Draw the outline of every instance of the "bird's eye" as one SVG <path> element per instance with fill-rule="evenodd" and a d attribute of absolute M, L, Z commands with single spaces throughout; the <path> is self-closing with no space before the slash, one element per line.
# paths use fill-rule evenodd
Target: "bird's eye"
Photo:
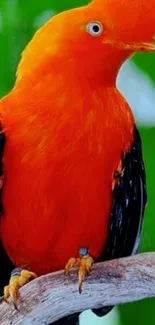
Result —
<path fill-rule="evenodd" d="M 93 36 L 99 36 L 101 35 L 103 31 L 103 27 L 101 23 L 99 22 L 89 22 L 86 27 L 86 31 Z"/>

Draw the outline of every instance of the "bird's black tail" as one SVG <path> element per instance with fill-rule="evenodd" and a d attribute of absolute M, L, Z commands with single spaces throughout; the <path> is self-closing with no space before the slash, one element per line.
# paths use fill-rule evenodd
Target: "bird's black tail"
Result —
<path fill-rule="evenodd" d="M 81 314 L 77 313 L 75 314 L 74 314 L 70 316 L 68 316 L 59 320 L 60 321 L 55 322 L 52 324 L 50 325 L 79 325 L 79 315 Z M 102 317 L 104 316 L 112 310 L 114 306 L 106 306 L 108 307 L 103 307 L 99 309 L 95 309 L 91 311 L 97 315 L 95 316 Z"/>
<path fill-rule="evenodd" d="M 57 321 L 50 325 L 79 325 L 79 313 L 75 313 L 77 314 L 74 314 L 70 316 L 68 316 Z"/>

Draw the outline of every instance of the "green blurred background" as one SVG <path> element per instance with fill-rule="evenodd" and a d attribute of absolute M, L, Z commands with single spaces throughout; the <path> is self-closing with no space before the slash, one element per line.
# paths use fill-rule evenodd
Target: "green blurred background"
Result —
<path fill-rule="evenodd" d="M 83 0 L 24 0 L 0 0 L 0 96 L 4 95 L 12 88 L 15 78 L 15 70 L 20 57 L 20 53 L 31 38 L 37 28 L 41 26 L 50 16 L 65 9 L 82 5 L 89 1 Z M 149 101 L 153 100 L 151 99 L 148 92 L 145 96 L 146 104 L 144 117 L 141 121 L 140 129 L 143 141 L 144 157 L 146 165 L 148 190 L 148 194 L 149 200 L 144 223 L 143 234 L 141 242 L 141 251 L 150 251 L 155 249 L 155 222 L 154 218 L 155 208 L 155 197 L 154 193 L 155 175 L 155 119 L 153 120 L 151 116 L 146 118 L 146 114 L 150 114 L 148 109 Z M 155 325 L 155 299 L 152 299 L 126 305 L 119 307 L 120 319 L 119 325 L 137 325 L 138 322 L 142 325 Z M 140 54 L 133 57 L 131 63 L 128 68 L 136 71 L 136 75 L 139 74 L 139 80 L 146 78 L 147 80 L 147 88 L 150 84 L 151 89 L 155 92 L 155 54 Z M 131 101 L 137 99 L 137 104 L 140 111 L 142 103 L 145 107 L 143 100 L 141 103 L 138 99 L 140 95 L 140 91 L 138 86 L 139 82 L 137 83 L 137 92 L 130 91 L 130 95 Z M 118 321 L 113 320 L 112 325 L 118 325 Z M 128 75 L 127 73 L 125 81 L 128 87 Z M 141 91 L 145 93 L 144 82 Z M 90 325 L 89 321 L 85 321 L 85 324 Z M 151 105 L 155 108 L 155 101 Z M 104 319 L 102 324 L 105 324 Z"/>

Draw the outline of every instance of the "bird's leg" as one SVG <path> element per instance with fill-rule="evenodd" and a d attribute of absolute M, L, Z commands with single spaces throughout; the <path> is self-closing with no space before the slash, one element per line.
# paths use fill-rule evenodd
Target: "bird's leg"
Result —
<path fill-rule="evenodd" d="M 18 295 L 19 291 L 20 287 L 21 287 L 37 277 L 38 276 L 34 273 L 24 269 L 20 268 L 15 268 L 11 273 L 10 282 L 9 280 L 9 285 L 5 286 L 4 289 L 4 296 L 3 298 L 5 302 L 8 302 L 8 300 L 10 297 L 12 302 L 16 310 L 17 308 Z"/>
<path fill-rule="evenodd" d="M 73 267 L 76 266 L 78 269 L 78 283 L 79 293 L 83 292 L 82 291 L 82 285 L 84 281 L 86 276 L 90 274 L 94 261 L 92 257 L 88 254 L 88 250 L 85 248 L 81 248 L 79 251 L 79 257 L 77 258 L 70 258 L 65 267 L 65 275 L 69 275 L 70 272 Z"/>

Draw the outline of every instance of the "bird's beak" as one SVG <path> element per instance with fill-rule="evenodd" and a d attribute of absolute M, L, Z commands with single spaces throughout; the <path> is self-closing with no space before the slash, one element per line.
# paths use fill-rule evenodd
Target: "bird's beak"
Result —
<path fill-rule="evenodd" d="M 155 52 L 155 37 L 152 42 L 147 42 L 131 43 L 117 42 L 111 42 L 107 41 L 106 43 L 111 45 L 112 46 L 121 50 L 125 50 L 133 52 Z"/>
<path fill-rule="evenodd" d="M 133 52 L 155 52 L 155 42 L 150 42 L 152 43 L 139 43 L 124 44 L 123 47 L 124 50 L 129 50 L 129 51 L 131 50 Z"/>

